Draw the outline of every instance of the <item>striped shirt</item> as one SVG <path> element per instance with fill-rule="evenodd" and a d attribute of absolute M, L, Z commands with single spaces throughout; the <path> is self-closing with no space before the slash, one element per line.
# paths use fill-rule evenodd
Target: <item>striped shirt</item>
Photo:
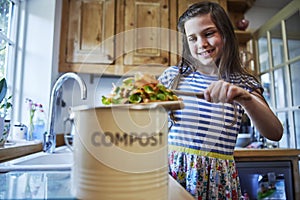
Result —
<path fill-rule="evenodd" d="M 184 109 L 180 110 L 174 111 L 175 121 L 174 125 L 170 129 L 168 141 L 170 150 L 171 149 L 198 155 L 209 152 L 210 155 L 214 157 L 227 156 L 231 157 L 233 153 L 236 141 L 237 135 L 240 129 L 241 117 L 244 111 L 242 107 L 238 104 L 220 103 L 211 103 L 196 97 L 181 96 L 184 104 Z M 185 91 L 196 92 L 204 91 L 211 83 L 218 80 L 217 76 L 204 75 L 197 71 L 186 75 L 182 75 L 177 89 Z M 257 88 L 261 88 L 261 86 L 252 76 L 238 74 L 234 74 L 230 77 L 232 83 L 241 87 L 249 91 L 250 92 Z M 163 74 L 159 78 L 160 82 L 167 87 L 170 87 L 170 84 L 178 73 L 178 69 L 175 65 L 165 70 Z"/>

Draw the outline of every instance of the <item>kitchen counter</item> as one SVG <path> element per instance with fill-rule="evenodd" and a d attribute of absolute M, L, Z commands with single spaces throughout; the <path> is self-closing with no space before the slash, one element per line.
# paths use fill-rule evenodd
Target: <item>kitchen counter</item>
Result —
<path fill-rule="evenodd" d="M 34 171 L 28 172 L 12 172 L 0 174 L 0 184 L 5 186 L 0 188 L 0 199 L 4 199 L 1 197 L 9 197 L 17 192 L 20 195 L 24 195 L 30 190 L 32 194 L 31 195 L 47 195 L 51 197 L 51 191 L 55 187 L 58 191 L 52 194 L 54 195 L 62 193 L 61 196 L 67 195 L 69 198 L 73 198 L 70 192 L 70 188 L 66 188 L 65 187 L 70 187 L 70 181 L 69 176 L 70 172 L 50 172 Z M 296 199 L 300 199 L 300 187 L 299 164 L 299 160 L 300 150 L 294 149 L 249 149 L 244 148 L 240 149 L 236 149 L 234 153 L 235 160 L 238 162 L 242 162 L 277 161 L 290 161 L 292 164 L 294 187 Z M 4 148 L 0 148 L 0 161 L 10 159 L 14 157 L 24 155 L 42 150 L 42 146 L 41 142 L 35 143 L 32 141 L 26 144 L 21 144 L 14 146 L 7 146 Z M 170 177 L 169 184 L 169 188 L 172 188 L 172 193 L 169 195 L 174 199 L 193 199 L 175 180 Z M 43 182 L 41 186 L 28 186 L 25 193 L 25 186 L 31 183 L 33 179 L 42 179 Z M 61 181 L 65 181 L 62 187 L 57 186 Z M 64 190 L 60 192 L 60 188 L 65 188 Z M 15 187 L 11 184 L 16 184 L 19 185 Z M 52 183 L 48 181 L 52 179 Z M 48 190 L 50 190 L 46 193 L 43 193 Z M 35 187 L 40 187 L 38 188 L 32 189 Z M 63 192 L 67 192 L 67 194 L 63 193 Z M 17 196 L 11 196 L 16 198 Z M 63 177 L 67 178 L 64 180 Z"/>
<path fill-rule="evenodd" d="M 257 157 L 263 158 L 264 161 L 266 158 L 275 159 L 272 157 L 298 157 L 300 154 L 300 149 L 287 149 L 283 148 L 265 149 L 259 149 L 241 148 L 237 148 L 236 150 L 235 148 L 234 155 L 235 159 L 242 160 L 244 159 L 242 158 L 255 159 L 256 161 Z"/>
<path fill-rule="evenodd" d="M 0 174 L 0 199 L 64 199 L 76 199 L 71 193 L 71 171 L 19 171 L 17 172 L 11 172 Z M 193 200 L 194 198 L 182 187 L 171 177 L 169 177 L 169 200 Z"/>

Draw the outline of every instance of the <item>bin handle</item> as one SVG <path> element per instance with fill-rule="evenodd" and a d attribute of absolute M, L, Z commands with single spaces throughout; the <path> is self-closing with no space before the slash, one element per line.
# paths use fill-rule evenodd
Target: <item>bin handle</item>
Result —
<path fill-rule="evenodd" d="M 64 121 L 64 139 L 65 143 L 69 149 L 73 152 L 73 145 L 72 147 L 73 141 L 73 136 L 72 131 L 74 124 L 74 115 L 71 113 Z M 69 122 L 71 126 L 71 132 L 67 132 L 67 123 Z M 72 144 L 69 142 L 72 141 Z"/>

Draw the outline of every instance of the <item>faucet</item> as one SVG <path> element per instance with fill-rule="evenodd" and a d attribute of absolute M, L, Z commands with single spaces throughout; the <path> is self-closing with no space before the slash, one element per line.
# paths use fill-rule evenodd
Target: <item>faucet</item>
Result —
<path fill-rule="evenodd" d="M 49 153 L 54 153 L 56 146 L 56 134 L 54 131 L 54 125 L 56 105 L 55 103 L 57 99 L 59 91 L 65 81 L 69 79 L 73 79 L 77 81 L 80 87 L 81 95 L 81 99 L 84 99 L 83 100 L 87 98 L 87 90 L 85 82 L 75 73 L 71 72 L 68 72 L 59 77 L 55 83 L 52 89 L 51 93 L 49 111 L 48 123 L 47 130 L 44 134 L 44 136 L 43 151 Z"/>

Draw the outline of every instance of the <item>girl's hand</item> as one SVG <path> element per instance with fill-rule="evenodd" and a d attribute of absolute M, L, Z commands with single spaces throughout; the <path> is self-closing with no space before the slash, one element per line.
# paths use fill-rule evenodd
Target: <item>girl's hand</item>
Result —
<path fill-rule="evenodd" d="M 251 100 L 251 94 L 247 91 L 235 85 L 229 83 L 222 80 L 221 80 L 214 82 L 204 91 L 204 95 L 205 99 L 209 102 L 216 103 L 232 103 L 235 101 L 241 104 L 244 100 L 245 101 Z"/>

